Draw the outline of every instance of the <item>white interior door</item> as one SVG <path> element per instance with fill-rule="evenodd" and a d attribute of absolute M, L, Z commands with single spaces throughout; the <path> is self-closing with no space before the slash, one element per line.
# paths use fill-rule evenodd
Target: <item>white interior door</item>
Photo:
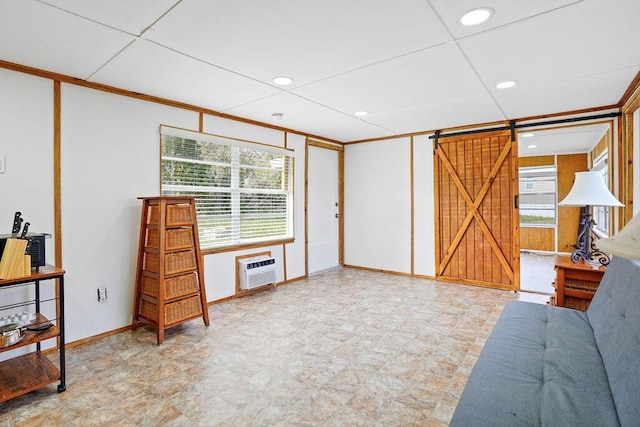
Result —
<path fill-rule="evenodd" d="M 308 196 L 308 273 L 313 274 L 339 266 L 339 153 L 335 150 L 309 146 L 308 157 L 308 182 L 307 186 Z"/>

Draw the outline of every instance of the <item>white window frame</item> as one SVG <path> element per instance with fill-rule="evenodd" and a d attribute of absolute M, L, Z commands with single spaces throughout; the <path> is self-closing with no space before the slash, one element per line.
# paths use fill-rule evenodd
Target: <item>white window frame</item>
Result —
<path fill-rule="evenodd" d="M 608 237 L 609 235 L 609 229 L 610 207 L 606 206 L 592 206 L 592 218 L 595 223 L 594 229 L 597 235 L 601 238 Z M 598 171 L 602 174 L 606 187 L 609 188 L 608 161 L 608 149 L 604 149 L 602 153 L 599 154 L 593 162 L 593 165 L 590 171 Z"/>
<path fill-rule="evenodd" d="M 520 213 L 520 225 L 526 227 L 556 227 L 558 219 L 557 204 L 557 169 L 556 165 L 524 167 L 519 168 L 519 187 L 520 201 L 519 205 Z M 553 222 L 546 223 L 522 222 L 522 211 L 530 211 L 535 212 L 536 210 L 549 211 L 553 210 Z M 554 203 L 550 203 L 547 208 L 541 209 L 535 205 L 528 206 L 525 202 L 525 195 L 550 195 L 553 194 Z M 554 179 L 553 177 L 554 184 L 552 189 L 539 188 L 540 181 L 536 180 L 535 174 L 537 171 L 544 172 L 551 172 L 553 169 Z"/>
<path fill-rule="evenodd" d="M 293 187 L 294 178 L 293 174 L 294 168 L 293 150 L 270 145 L 193 131 L 162 125 L 160 129 L 161 159 L 161 194 L 165 196 L 176 195 L 189 195 L 195 197 L 201 248 L 213 250 L 260 244 L 272 244 L 294 240 Z M 271 234 L 246 238 L 241 235 L 243 215 L 268 226 L 273 213 L 263 212 L 251 214 L 241 214 L 241 197 L 252 194 L 284 196 L 284 202 L 279 205 L 278 216 L 282 216 L 282 209 L 284 208 L 285 224 L 285 232 L 275 235 Z M 271 166 L 283 172 L 282 188 L 248 188 L 243 186 L 240 179 L 240 170 L 250 168 L 250 166 L 240 164 L 240 149 L 248 149 L 256 152 L 274 154 L 282 157 L 283 165 Z M 222 166 L 231 168 L 229 185 L 225 187 L 216 187 L 212 185 L 174 185 L 166 183 L 164 161 L 181 162 L 192 164 Z M 227 147 L 231 150 L 231 162 L 218 159 L 189 159 L 164 156 L 164 136 L 169 136 Z M 206 209 L 204 199 L 216 194 L 230 194 L 230 216 L 230 227 L 221 241 L 216 243 L 216 230 L 209 224 L 212 216 L 210 211 L 207 217 L 201 214 Z"/>

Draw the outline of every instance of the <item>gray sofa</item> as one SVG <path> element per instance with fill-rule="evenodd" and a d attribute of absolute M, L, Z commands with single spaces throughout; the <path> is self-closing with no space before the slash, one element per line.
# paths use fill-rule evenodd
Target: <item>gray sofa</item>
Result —
<path fill-rule="evenodd" d="M 640 263 L 616 256 L 608 268 L 587 312 L 518 301 L 508 303 L 484 347 L 472 371 L 451 421 L 452 426 L 640 426 Z"/>

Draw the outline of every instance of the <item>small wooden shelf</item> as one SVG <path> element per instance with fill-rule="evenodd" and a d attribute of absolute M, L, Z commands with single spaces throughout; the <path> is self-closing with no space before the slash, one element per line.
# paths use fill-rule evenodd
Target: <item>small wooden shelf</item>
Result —
<path fill-rule="evenodd" d="M 7 353 L 23 347 L 23 353 L 26 346 L 35 345 L 35 351 L 8 359 L 0 363 L 0 403 L 32 391 L 59 380 L 58 393 L 66 390 L 64 315 L 64 270 L 50 265 L 44 265 L 26 277 L 0 280 L 0 290 L 7 289 L 17 286 L 35 286 L 35 300 L 27 302 L 35 305 L 35 318 L 30 324 L 35 326 L 49 323 L 53 325 L 41 331 L 32 331 L 26 330 L 23 339 L 14 345 L 0 349 L 0 353 Z M 58 339 L 59 367 L 55 366 L 41 351 L 41 342 L 50 339 Z M 56 298 L 49 300 L 40 300 L 40 282 L 45 280 L 54 285 L 56 289 Z M 56 319 L 52 321 L 41 313 L 41 305 L 47 301 L 56 303 Z M 11 303 L 0 308 L 5 309 L 14 307 Z"/>
<path fill-rule="evenodd" d="M 21 284 L 25 283 L 56 278 L 60 278 L 65 272 L 64 270 L 50 265 L 44 265 L 46 266 L 39 267 L 39 271 L 32 270 L 30 275 L 24 277 L 9 279 L 0 279 L 0 287 L 4 286 Z"/>
<path fill-rule="evenodd" d="M 19 342 L 11 346 L 3 348 L 0 348 L 0 353 L 1 353 L 25 346 L 33 344 L 52 338 L 54 338 L 60 335 L 60 329 L 54 325 L 41 331 L 25 331 L 25 337 Z M 39 313 L 35 313 L 35 318 L 30 324 L 39 324 L 50 323 L 48 319 Z"/>
<path fill-rule="evenodd" d="M 0 375 L 2 386 L 0 389 L 0 403 L 32 391 L 57 381 L 61 379 L 60 371 L 40 352 L 34 352 L 1 362 L 0 363 Z"/>

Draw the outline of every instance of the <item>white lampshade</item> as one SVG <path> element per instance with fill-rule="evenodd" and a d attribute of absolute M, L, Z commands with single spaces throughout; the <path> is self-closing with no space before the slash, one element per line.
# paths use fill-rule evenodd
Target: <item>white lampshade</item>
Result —
<path fill-rule="evenodd" d="M 607 206 L 622 207 L 624 206 L 608 189 L 600 172 L 576 172 L 573 186 L 570 192 L 562 201 L 557 204 L 560 206 Z"/>
<path fill-rule="evenodd" d="M 598 248 L 604 252 L 631 259 L 640 260 L 640 214 L 637 214 L 621 231 L 612 237 L 604 239 L 598 240 Z"/>

